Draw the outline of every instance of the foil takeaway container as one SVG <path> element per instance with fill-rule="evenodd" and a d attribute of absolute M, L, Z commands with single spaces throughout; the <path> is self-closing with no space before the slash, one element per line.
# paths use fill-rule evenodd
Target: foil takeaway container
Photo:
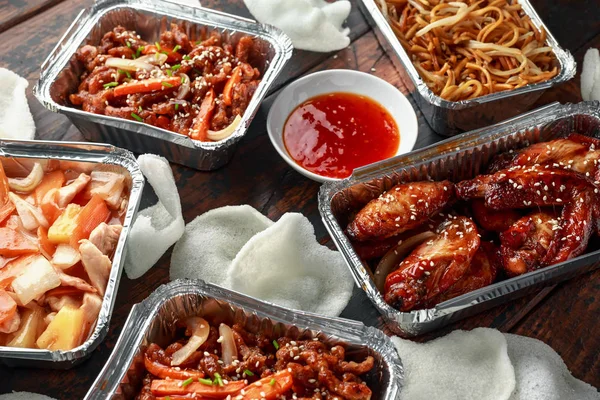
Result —
<path fill-rule="evenodd" d="M 587 253 L 571 260 L 505 280 L 441 303 L 430 309 L 401 312 L 388 305 L 374 283 L 368 265 L 359 258 L 344 231 L 352 215 L 373 199 L 398 184 L 428 180 L 438 181 L 447 179 L 454 182 L 473 178 L 482 172 L 496 154 L 522 148 L 534 143 L 556 139 L 574 132 L 600 139 L 600 102 L 588 102 L 574 105 L 552 104 L 490 127 L 470 132 L 414 152 L 377 163 L 355 171 L 351 177 L 342 181 L 326 183 L 321 187 L 319 195 L 319 209 L 324 223 L 357 282 L 386 320 L 391 329 L 406 336 L 414 336 L 432 331 L 450 323 L 525 295 L 543 286 L 551 285 L 600 267 L 600 251 L 597 244 L 590 243 Z"/>
<path fill-rule="evenodd" d="M 160 287 L 149 297 L 141 303 L 134 305 L 120 337 L 104 368 L 86 395 L 86 400 L 115 399 L 134 399 L 142 386 L 142 381 L 145 375 L 144 352 L 149 343 L 156 343 L 164 348 L 174 340 L 177 321 L 192 316 L 211 316 L 230 324 L 240 324 L 251 333 L 261 332 L 269 336 L 277 337 L 286 336 L 298 339 L 318 338 L 328 344 L 340 344 L 346 347 L 346 353 L 349 359 L 363 359 L 370 354 L 375 358 L 375 367 L 363 378 L 373 392 L 373 400 L 396 400 L 400 390 L 403 371 L 399 357 L 390 339 L 378 330 L 358 322 L 336 318 L 329 318 L 303 312 L 290 310 L 197 280 L 178 280 Z"/>
<path fill-rule="evenodd" d="M 150 153 L 162 155 L 173 162 L 201 170 L 214 170 L 226 164 L 233 155 L 236 145 L 245 134 L 261 103 L 275 79 L 291 56 L 293 48 L 290 40 L 283 32 L 271 26 L 259 24 L 251 20 L 203 8 L 197 8 L 164 1 L 132 0 L 100 0 L 81 12 L 42 65 L 39 80 L 34 88 L 34 94 L 45 107 L 52 111 L 65 114 L 80 131 L 87 140 L 110 143 L 138 153 Z M 134 30 L 144 39 L 150 42 L 158 41 L 162 31 L 168 30 L 171 22 L 181 26 L 188 36 L 195 40 L 213 30 L 221 31 L 224 41 L 235 46 L 241 37 L 248 35 L 255 39 L 249 60 L 261 71 L 261 81 L 246 110 L 239 125 L 232 135 L 220 142 L 203 142 L 191 139 L 187 136 L 143 123 L 84 111 L 69 104 L 68 96 L 77 91 L 83 68 L 75 58 L 76 50 L 84 44 L 97 45 L 105 33 L 120 25 L 127 29 Z"/>
<path fill-rule="evenodd" d="M 528 110 L 543 93 L 546 89 L 567 81 L 574 77 L 576 72 L 576 64 L 572 55 L 560 47 L 557 41 L 548 30 L 528 0 L 519 0 L 523 10 L 537 28 L 546 30 L 547 36 L 547 42 L 556 56 L 559 66 L 559 73 L 552 79 L 532 84 L 513 90 L 499 92 L 468 100 L 458 101 L 448 101 L 433 93 L 417 72 L 408 53 L 404 49 L 386 19 L 377 6 L 377 0 L 360 0 L 359 4 L 363 13 L 373 28 L 380 43 L 386 51 L 397 68 L 405 85 L 415 100 L 432 129 L 443 136 L 452 136 L 463 132 L 481 128 L 518 115 Z"/>
<path fill-rule="evenodd" d="M 112 266 L 103 301 L 96 324 L 85 342 L 72 350 L 56 351 L 0 346 L 0 362 L 10 367 L 34 367 L 68 369 L 86 359 L 101 342 L 107 334 L 125 258 L 126 242 L 128 234 L 137 212 L 144 184 L 144 178 L 134 157 L 129 151 L 105 144 L 65 142 L 35 141 L 0 140 L 0 158 L 13 158 L 21 162 L 59 160 L 73 170 L 89 173 L 93 170 L 102 170 L 123 173 L 126 177 L 126 186 L 129 191 L 129 198 L 122 231 L 112 261 Z"/>

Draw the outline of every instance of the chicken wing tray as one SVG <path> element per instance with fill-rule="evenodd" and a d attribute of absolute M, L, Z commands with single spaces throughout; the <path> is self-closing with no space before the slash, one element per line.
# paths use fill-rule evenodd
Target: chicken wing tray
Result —
<path fill-rule="evenodd" d="M 43 64 L 39 80 L 34 89 L 34 94 L 47 109 L 67 115 L 88 140 L 109 143 L 137 152 L 159 154 L 174 162 L 202 170 L 213 170 L 226 164 L 232 156 L 237 143 L 243 137 L 267 91 L 292 55 L 292 45 L 288 37 L 278 29 L 225 13 L 168 2 L 155 2 L 143 0 L 102 0 L 81 12 Z"/>
<path fill-rule="evenodd" d="M 374 30 L 381 45 L 391 56 L 392 62 L 397 66 L 404 84 L 414 97 L 430 126 L 439 134 L 449 136 L 491 125 L 526 112 L 546 89 L 569 80 L 576 74 L 576 64 L 571 54 L 560 47 L 528 0 L 509 0 L 498 2 L 481 2 L 469 1 L 438 6 L 424 2 L 411 1 L 361 0 L 359 6 Z"/>
<path fill-rule="evenodd" d="M 335 318 L 329 318 L 283 308 L 197 280 L 178 280 L 160 287 L 143 302 L 134 305 L 120 337 L 104 368 L 86 395 L 86 399 L 142 399 L 207 397 L 218 399 L 297 398 L 313 397 L 346 399 L 395 399 L 399 393 L 403 374 L 401 363 L 391 340 L 381 331 L 358 322 Z"/>
<path fill-rule="evenodd" d="M 323 185 L 319 194 L 319 209 L 324 222 L 357 281 L 394 330 L 405 335 L 418 335 L 524 295 L 544 285 L 549 285 L 599 267 L 600 243 L 598 236 L 600 113 L 597 101 L 574 105 L 552 104 L 502 123 L 355 171 L 350 179 Z"/>
<path fill-rule="evenodd" d="M 0 232 L 4 239 L 0 254 L 0 362 L 15 367 L 69 368 L 88 357 L 104 338 L 107 332 L 125 257 L 126 239 L 140 201 L 144 180 L 133 155 L 128 151 L 104 144 L 59 142 L 1 140 L 0 146 Z"/>

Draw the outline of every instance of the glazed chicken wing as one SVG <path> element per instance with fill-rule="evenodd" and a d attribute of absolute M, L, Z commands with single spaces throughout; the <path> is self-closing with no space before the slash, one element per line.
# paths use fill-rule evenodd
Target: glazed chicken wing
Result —
<path fill-rule="evenodd" d="M 544 211 L 540 211 L 528 215 L 522 218 L 515 223 L 507 230 L 500 234 L 501 246 L 500 250 L 501 254 L 502 267 L 508 276 L 512 277 L 538 269 L 541 266 L 542 260 L 546 255 L 553 237 L 559 225 L 558 218 L 550 213 Z"/>
<path fill-rule="evenodd" d="M 534 144 L 515 153 L 506 153 L 493 162 L 490 170 L 495 172 L 501 169 L 517 166 L 550 165 L 550 166 L 568 169 L 575 171 L 597 180 L 600 178 L 600 165 L 597 164 L 600 157 L 600 140 L 582 135 L 574 133 L 565 138 Z"/>
<path fill-rule="evenodd" d="M 428 308 L 443 302 L 489 285 L 495 281 L 498 271 L 501 266 L 497 247 L 489 242 L 481 242 L 481 245 L 475 254 L 466 273 L 452 286 L 448 290 L 433 298 L 428 304 Z"/>
<path fill-rule="evenodd" d="M 467 271 L 476 252 L 480 245 L 479 235 L 476 227 L 472 220 L 466 217 L 460 216 L 445 222 L 439 227 L 437 236 L 433 239 L 424 243 L 418 247 L 405 259 L 401 262 L 397 270 L 388 275 L 385 284 L 385 301 L 389 304 L 398 309 L 406 312 L 427 304 L 433 298 L 446 291 L 462 278 Z"/>
<path fill-rule="evenodd" d="M 584 190 L 595 189 L 593 183 L 582 175 L 572 171 L 553 167 L 536 165 L 529 167 L 514 167 L 499 171 L 491 175 L 482 175 L 470 180 L 461 181 L 456 186 L 458 196 L 464 200 L 483 198 L 487 207 L 496 210 L 527 208 L 534 206 L 563 206 L 578 193 Z"/>
<path fill-rule="evenodd" d="M 491 209 L 486 206 L 483 200 L 476 199 L 471 202 L 471 209 L 474 218 L 480 227 L 487 231 L 496 232 L 502 232 L 508 229 L 514 223 L 522 217 L 516 210 L 504 210 L 500 211 Z"/>
<path fill-rule="evenodd" d="M 424 223 L 431 217 L 441 211 L 455 199 L 454 185 L 448 181 L 441 182 L 417 182 L 397 185 L 377 198 L 371 201 L 358 213 L 353 221 L 348 226 L 346 231 L 349 237 L 356 241 L 379 240 L 388 238 L 417 227 Z"/>

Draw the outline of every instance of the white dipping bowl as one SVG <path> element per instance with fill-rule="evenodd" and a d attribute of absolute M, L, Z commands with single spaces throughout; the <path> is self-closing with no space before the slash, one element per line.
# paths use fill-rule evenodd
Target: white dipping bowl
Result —
<path fill-rule="evenodd" d="M 284 126 L 289 116 L 295 108 L 310 98 L 329 93 L 344 92 L 368 97 L 376 101 L 388 111 L 395 121 L 399 130 L 400 138 L 400 143 L 396 156 L 411 151 L 415 144 L 418 132 L 418 125 L 416 113 L 408 100 L 397 88 L 385 81 L 371 74 L 350 70 L 327 70 L 310 74 L 295 81 L 289 85 L 278 95 L 269 112 L 267 120 L 267 128 L 270 139 L 275 148 L 284 160 L 294 169 L 310 179 L 321 182 L 337 181 L 341 179 L 322 176 L 309 171 L 295 162 L 286 149 L 283 139 Z"/>

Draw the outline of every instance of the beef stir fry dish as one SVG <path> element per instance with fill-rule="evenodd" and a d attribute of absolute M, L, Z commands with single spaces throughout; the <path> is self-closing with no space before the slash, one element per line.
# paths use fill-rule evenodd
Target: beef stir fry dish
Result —
<path fill-rule="evenodd" d="M 385 301 L 401 311 L 429 308 L 444 301 L 491 284 L 499 279 L 512 277 L 569 260 L 585 253 L 592 236 L 598 234 L 600 207 L 599 189 L 600 185 L 600 140 L 575 133 L 565 138 L 535 144 L 520 150 L 499 155 L 490 165 L 485 174 L 455 184 L 449 181 L 433 182 L 428 181 L 399 184 L 364 206 L 348 224 L 346 231 L 360 257 L 376 267 L 373 275 L 376 286 L 382 291 Z"/>
<path fill-rule="evenodd" d="M 4 158 L 0 164 L 0 234 L 2 238 L 0 252 L 0 346 L 57 350 L 70 350 L 80 345 L 87 339 L 95 324 L 100 310 L 112 267 L 112 258 L 120 236 L 128 202 L 128 188 L 125 175 L 115 172 L 94 170 L 89 173 L 81 172 L 68 163 L 56 160 L 22 161 Z"/>
<path fill-rule="evenodd" d="M 310 340 L 294 340 L 287 337 L 270 337 L 249 332 L 240 325 L 212 324 L 200 317 L 191 317 L 181 323 L 181 338 L 164 349 L 154 343 L 148 346 L 144 354 L 144 363 L 147 373 L 144 379 L 142 388 L 136 399 L 141 400 L 199 398 L 239 400 L 312 399 L 337 399 L 368 400 L 373 392 L 360 378 L 374 367 L 374 358 L 369 356 L 359 362 L 346 359 L 346 349 L 340 345 L 330 346 L 317 338 Z"/>
<path fill-rule="evenodd" d="M 192 139 L 202 141 L 218 141 L 226 138 L 234 132 L 260 82 L 260 71 L 249 63 L 255 40 L 249 36 L 241 37 L 235 46 L 228 43 L 218 31 L 214 30 L 204 40 L 193 42 L 177 24 L 171 24 L 171 29 L 162 33 L 159 40 L 154 43 L 145 42 L 135 31 L 129 31 L 120 26 L 105 34 L 99 45 L 84 45 L 76 52 L 76 57 L 85 69 L 77 92 L 69 96 L 71 104 L 89 112 L 138 121 L 188 136 Z"/>

